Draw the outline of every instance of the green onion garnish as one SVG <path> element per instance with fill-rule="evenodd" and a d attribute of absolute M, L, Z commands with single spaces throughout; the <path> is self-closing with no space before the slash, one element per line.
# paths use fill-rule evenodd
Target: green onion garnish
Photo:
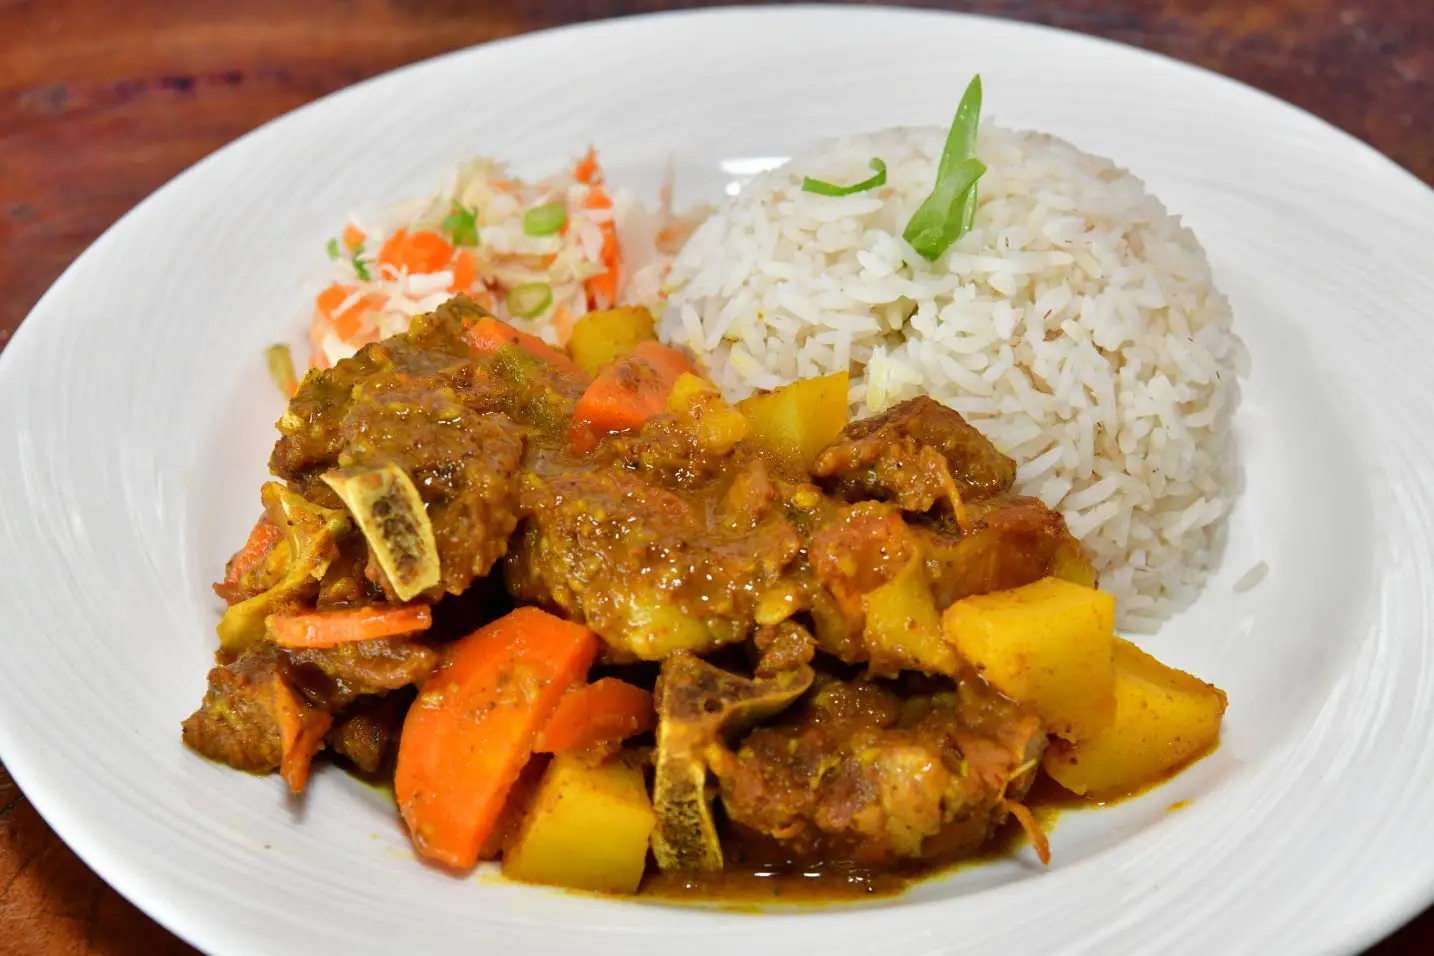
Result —
<path fill-rule="evenodd" d="M 359 280 L 366 282 L 371 280 L 371 275 L 368 268 L 368 262 L 361 258 L 364 251 L 364 244 L 360 243 L 352 250 L 351 263 Z"/>
<path fill-rule="evenodd" d="M 803 177 L 802 190 L 808 192 L 826 196 L 839 197 L 867 191 L 885 185 L 887 178 L 887 166 L 881 158 L 872 158 L 869 165 L 875 171 L 875 175 L 865 180 L 850 186 L 841 186 L 810 177 Z"/>
<path fill-rule="evenodd" d="M 326 248 L 329 258 L 333 260 L 338 260 L 341 256 L 338 239 L 330 239 L 327 244 Z"/>
<path fill-rule="evenodd" d="M 972 158 L 960 163 L 949 177 L 940 181 L 928 200 L 915 212 L 902 235 L 919 254 L 929 261 L 935 261 L 964 233 L 966 224 L 961 198 L 986 171 L 986 166 L 980 160 Z"/>
<path fill-rule="evenodd" d="M 548 236 L 557 232 L 565 225 L 567 218 L 566 205 L 562 202 L 552 202 L 526 210 L 523 221 L 524 233 L 535 237 Z"/>
<path fill-rule="evenodd" d="M 981 80 L 978 74 L 970 82 L 957 109 L 938 167 L 936 182 L 931 193 L 914 214 L 903 232 L 903 236 L 927 261 L 935 261 L 972 226 L 977 202 L 976 182 L 987 169 L 974 155 L 982 100 Z"/>
<path fill-rule="evenodd" d="M 476 209 L 469 209 L 453 200 L 450 212 L 442 222 L 442 228 L 450 237 L 455 246 L 476 246 L 478 242 L 477 213 Z"/>
<path fill-rule="evenodd" d="M 507 298 L 507 304 L 510 315 L 521 318 L 532 318 L 542 313 L 549 305 L 553 299 L 551 286 L 546 283 L 539 282 L 520 285 L 509 291 Z"/>

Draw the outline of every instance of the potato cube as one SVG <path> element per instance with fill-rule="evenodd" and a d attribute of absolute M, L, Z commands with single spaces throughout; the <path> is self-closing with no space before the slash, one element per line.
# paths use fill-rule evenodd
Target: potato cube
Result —
<path fill-rule="evenodd" d="M 923 560 L 915 555 L 895 577 L 864 595 L 862 599 L 865 615 L 863 638 L 867 646 L 872 672 L 891 675 L 902 669 L 914 669 L 929 673 L 954 675 L 958 668 L 958 657 L 943 637 L 940 613 L 936 606 Z"/>
<path fill-rule="evenodd" d="M 751 423 L 750 438 L 807 468 L 816 458 L 845 428 L 848 418 L 848 373 L 840 372 L 827 376 L 797 381 L 768 392 L 758 393 L 738 403 L 738 408 Z"/>
<path fill-rule="evenodd" d="M 1074 744 L 1056 740 L 1046 752 L 1043 765 L 1050 776 L 1069 791 L 1102 801 L 1134 793 L 1161 781 L 1192 760 L 1207 753 L 1216 744 L 1227 702 L 1223 691 L 1184 672 L 1167 666 L 1125 640 L 1115 639 L 1115 709 L 1113 721 L 1097 735 Z"/>
<path fill-rule="evenodd" d="M 590 375 L 596 375 L 600 369 L 626 354 L 642 341 L 657 341 L 653 315 L 644 307 L 625 307 L 587 313 L 575 323 L 566 348 L 575 362 Z"/>
<path fill-rule="evenodd" d="M 1111 595 L 1049 576 L 1024 587 L 965 598 L 948 607 L 942 620 L 946 638 L 995 687 L 1015 700 L 1031 705 L 1053 734 L 1071 740 L 1087 739 L 1109 723 L 1114 713 L 1113 645 L 1115 600 Z"/>
<path fill-rule="evenodd" d="M 504 876 L 523 881 L 592 891 L 630 894 L 636 892 L 645 868 L 655 817 L 641 769 L 619 758 L 594 767 L 573 755 L 556 755 L 547 769 L 519 834 L 503 855 Z"/>
<path fill-rule="evenodd" d="M 675 381 L 664 408 L 693 433 L 700 450 L 719 455 L 726 454 L 749 433 L 749 422 L 739 411 L 728 404 L 716 387 L 696 374 L 684 372 Z"/>

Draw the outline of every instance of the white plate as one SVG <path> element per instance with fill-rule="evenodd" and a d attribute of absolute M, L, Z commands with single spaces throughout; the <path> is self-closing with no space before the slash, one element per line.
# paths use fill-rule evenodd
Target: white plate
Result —
<path fill-rule="evenodd" d="M 647 17 L 540 34 L 451 55 L 365 83 L 278 120 L 207 159 L 150 198 L 101 238 L 50 290 L 0 357 L 0 752 L 21 786 L 63 838 L 111 884 L 180 935 L 215 953 L 557 953 L 1000 952 L 1199 953 L 1355 951 L 1411 916 L 1434 895 L 1434 772 L 1430 616 L 1434 411 L 1424 377 L 1434 349 L 1434 193 L 1366 147 L 1291 107 L 1190 66 L 1079 36 L 985 19 L 889 10 L 790 8 Z M 180 746 L 179 723 L 201 698 L 218 606 L 208 587 L 251 522 L 279 404 L 262 370 L 261 347 L 300 330 L 324 242 L 352 206 L 426 190 L 444 166 L 474 151 L 513 158 L 522 172 L 547 172 L 595 141 L 615 179 L 651 188 L 672 151 L 685 199 L 720 197 L 726 161 L 784 155 L 820 136 L 906 123 L 945 123 L 971 72 L 983 73 L 989 113 L 1006 124 L 1047 129 L 1130 167 L 1193 226 L 1207 247 L 1255 360 L 1238 420 L 1247 479 L 1225 564 L 1196 608 L 1147 642 L 1162 656 L 1226 687 L 1232 704 L 1219 752 L 1163 789 L 1115 809 L 1069 816 L 1053 833 L 1055 864 L 1044 872 L 1027 857 L 960 872 L 874 906 L 761 916 L 585 898 L 478 877 L 458 880 L 416 864 L 385 800 L 336 771 L 320 773 L 303 804 L 286 803 L 280 784 L 209 765 Z M 1242 596 L 1231 585 L 1258 558 L 1270 562 L 1269 579 Z"/>

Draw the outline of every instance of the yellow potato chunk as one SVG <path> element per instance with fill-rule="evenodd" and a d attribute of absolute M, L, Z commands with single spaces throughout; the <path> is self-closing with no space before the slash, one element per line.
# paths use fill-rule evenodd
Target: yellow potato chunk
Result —
<path fill-rule="evenodd" d="M 693 433 L 701 449 L 716 454 L 726 454 L 748 434 L 749 422 L 742 414 L 727 403 L 717 388 L 706 380 L 691 372 L 684 372 L 675 381 L 664 408 Z"/>
<path fill-rule="evenodd" d="M 848 373 L 840 372 L 827 376 L 797 381 L 769 392 L 758 393 L 738 403 L 737 407 L 751 423 L 750 437 L 806 468 L 845 428 L 848 418 Z"/>
<path fill-rule="evenodd" d="M 1075 743 L 1054 740 L 1043 758 L 1046 772 L 1069 791 L 1099 800 L 1129 795 L 1162 780 L 1192 760 L 1209 752 L 1217 742 L 1227 702 L 1225 692 L 1191 675 L 1165 665 L 1126 640 L 1115 639 L 1115 709 L 1113 721 L 1095 737 Z"/>
<path fill-rule="evenodd" d="M 593 768 L 574 755 L 556 755 L 543 776 L 531 808 L 515 840 L 503 853 L 503 875 L 516 880 L 591 891 L 630 894 L 636 891 L 644 871 L 655 817 L 641 769 L 618 758 Z"/>
<path fill-rule="evenodd" d="M 893 674 L 902 669 L 913 669 L 929 673 L 955 675 L 959 658 L 943 638 L 941 621 L 921 557 L 914 555 L 898 574 L 862 597 L 865 614 L 863 639 L 867 646 L 872 670 L 877 673 Z"/>
<path fill-rule="evenodd" d="M 591 375 L 596 375 L 601 368 L 629 352 L 642 341 L 653 341 L 657 339 L 653 315 L 644 307 L 625 307 L 608 310 L 589 312 L 576 322 L 566 348 L 574 362 Z"/>
<path fill-rule="evenodd" d="M 1114 713 L 1113 649 L 1115 600 L 1111 595 L 1049 576 L 1024 587 L 965 598 L 948 607 L 942 620 L 946 639 L 1001 692 L 1034 708 L 1051 733 L 1070 740 L 1088 739 L 1110 723 Z"/>

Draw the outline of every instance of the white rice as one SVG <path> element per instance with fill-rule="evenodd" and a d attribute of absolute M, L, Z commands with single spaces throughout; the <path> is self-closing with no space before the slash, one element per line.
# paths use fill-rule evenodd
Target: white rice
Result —
<path fill-rule="evenodd" d="M 1234 584 L 1233 589 L 1235 593 L 1243 593 L 1252 589 L 1260 584 L 1267 576 L 1270 568 L 1265 560 L 1259 560 Z"/>
<path fill-rule="evenodd" d="M 1053 137 L 983 125 L 977 151 L 990 169 L 979 183 L 980 205 L 974 228 L 934 264 L 926 262 L 900 237 L 905 223 L 930 190 L 946 130 L 937 128 L 898 129 L 831 142 L 752 182 L 697 230 L 672 266 L 663 336 L 700 352 L 718 383 L 735 397 L 803 377 L 850 369 L 852 414 L 872 414 L 924 392 L 956 409 L 1019 463 L 1018 488 L 1059 510 L 1094 555 L 1104 588 L 1117 595 L 1121 628 L 1148 632 L 1192 598 L 1215 563 L 1231 501 L 1234 459 L 1229 425 L 1248 360 L 1199 243 L 1130 173 Z M 838 199 L 801 191 L 803 175 L 844 184 L 870 177 L 873 156 L 886 161 L 889 179 L 882 188 Z"/>

